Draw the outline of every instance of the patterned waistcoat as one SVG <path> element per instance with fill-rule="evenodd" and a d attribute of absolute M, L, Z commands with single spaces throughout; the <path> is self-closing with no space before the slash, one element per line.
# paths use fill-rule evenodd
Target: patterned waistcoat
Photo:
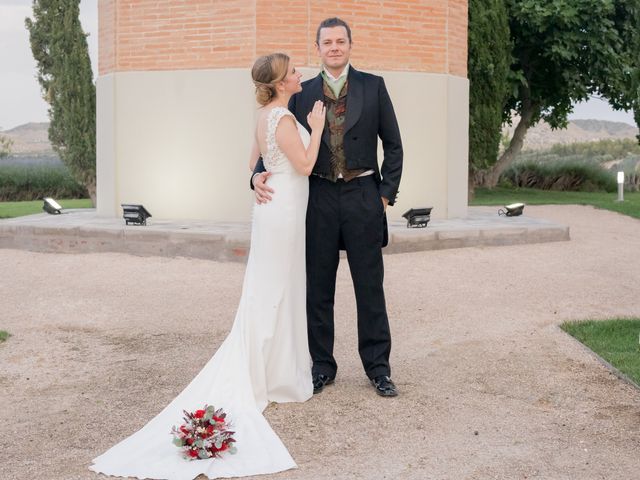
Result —
<path fill-rule="evenodd" d="M 331 157 L 330 161 L 331 169 L 331 175 L 326 179 L 336 182 L 340 173 L 346 182 L 351 180 L 365 171 L 364 169 L 349 170 L 346 165 L 346 158 L 344 150 L 344 126 L 346 118 L 346 104 L 348 88 L 348 80 L 344 85 L 338 97 L 338 99 L 324 80 L 323 82 L 323 88 L 325 100 L 327 122 L 330 138 L 330 145 Z"/>

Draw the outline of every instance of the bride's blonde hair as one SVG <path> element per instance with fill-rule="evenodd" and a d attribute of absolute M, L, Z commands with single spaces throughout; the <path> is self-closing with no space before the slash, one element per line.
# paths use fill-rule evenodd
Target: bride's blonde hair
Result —
<path fill-rule="evenodd" d="M 276 84 L 284 79 L 287 74 L 290 60 L 289 56 L 283 53 L 274 53 L 268 55 L 262 56 L 257 59 L 254 64 L 251 72 L 253 81 L 256 88 L 256 100 L 261 105 L 266 105 L 277 95 Z"/>

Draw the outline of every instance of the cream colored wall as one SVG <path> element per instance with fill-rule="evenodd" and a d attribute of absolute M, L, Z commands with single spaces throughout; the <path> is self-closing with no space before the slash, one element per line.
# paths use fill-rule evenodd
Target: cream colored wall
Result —
<path fill-rule="evenodd" d="M 392 100 L 402 135 L 404 154 L 403 173 L 397 203 L 388 213 L 389 217 L 398 220 L 407 209 L 428 206 L 433 207 L 432 218 L 448 218 L 465 217 L 467 213 L 468 125 L 468 79 L 440 74 L 393 72 L 373 72 L 383 76 Z M 383 158 L 381 144 L 379 150 L 379 159 Z"/>
<path fill-rule="evenodd" d="M 248 69 L 209 70 L 117 73 L 99 77 L 97 84 L 98 110 L 98 214 L 105 216 L 121 216 L 120 203 L 141 203 L 158 219 L 203 219 L 217 221 L 249 221 L 253 196 L 248 187 L 248 160 L 252 140 L 256 107 Z M 468 80 L 447 75 L 394 72 L 375 72 L 384 76 L 399 120 L 405 152 L 404 170 L 397 204 L 389 210 L 390 219 L 397 219 L 410 207 L 433 206 L 433 219 L 466 216 L 467 194 L 467 162 Z M 305 79 L 316 75 L 317 69 L 302 69 Z"/>
<path fill-rule="evenodd" d="M 114 134 L 109 136 L 116 144 L 112 152 L 106 147 L 98 150 L 98 164 L 115 164 L 115 194 L 99 196 L 107 205 L 98 204 L 98 213 L 109 216 L 121 214 L 120 203 L 142 203 L 155 218 L 229 220 L 245 220 L 249 218 L 252 195 L 248 188 L 248 160 L 251 146 L 253 118 L 255 107 L 250 79 L 247 70 L 212 70 L 206 71 L 129 72 L 112 74 L 110 79 L 101 77 L 98 82 L 98 120 L 108 125 L 109 105 L 114 104 Z M 98 175 L 98 189 L 110 190 L 110 175 Z M 111 170 L 101 166 L 98 172 Z"/>
<path fill-rule="evenodd" d="M 116 124 L 115 119 L 115 80 L 114 75 L 108 75 L 97 78 L 97 116 L 96 120 L 97 140 L 96 146 L 97 162 L 96 168 L 97 184 L 97 210 L 100 215 L 112 217 L 118 215 L 117 206 L 116 155 L 117 139 L 115 135 Z"/>
<path fill-rule="evenodd" d="M 446 157 L 448 189 L 447 194 L 447 213 L 446 218 L 461 218 L 467 216 L 468 196 L 468 150 L 469 98 L 469 83 L 466 78 L 447 76 L 447 153 Z"/>

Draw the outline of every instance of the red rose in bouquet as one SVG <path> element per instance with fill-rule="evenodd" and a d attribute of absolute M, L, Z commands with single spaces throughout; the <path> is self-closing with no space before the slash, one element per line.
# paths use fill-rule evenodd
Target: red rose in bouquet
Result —
<path fill-rule="evenodd" d="M 172 427 L 173 443 L 183 450 L 184 457 L 191 460 L 197 459 L 216 458 L 223 452 L 236 453 L 235 440 L 232 436 L 236 433 L 230 430 L 231 425 L 222 409 L 216 409 L 212 406 L 205 405 L 204 409 L 197 410 L 192 413 L 184 411 L 184 423 L 178 427 Z"/>

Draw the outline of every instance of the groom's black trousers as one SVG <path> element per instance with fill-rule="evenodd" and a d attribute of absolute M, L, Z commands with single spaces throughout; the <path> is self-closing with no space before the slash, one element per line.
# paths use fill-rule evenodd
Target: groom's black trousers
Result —
<path fill-rule="evenodd" d="M 306 221 L 307 320 L 310 352 L 313 360 L 313 373 L 336 377 L 337 365 L 333 355 L 334 339 L 334 298 L 340 246 L 345 247 L 354 287 L 357 306 L 358 338 L 359 353 L 367 376 L 373 378 L 379 375 L 390 375 L 389 357 L 391 346 L 391 340 L 383 288 L 384 271 L 382 253 L 384 210 L 374 175 L 359 177 L 347 182 L 339 180 L 335 183 L 312 174 L 309 179 L 309 198 Z"/>

